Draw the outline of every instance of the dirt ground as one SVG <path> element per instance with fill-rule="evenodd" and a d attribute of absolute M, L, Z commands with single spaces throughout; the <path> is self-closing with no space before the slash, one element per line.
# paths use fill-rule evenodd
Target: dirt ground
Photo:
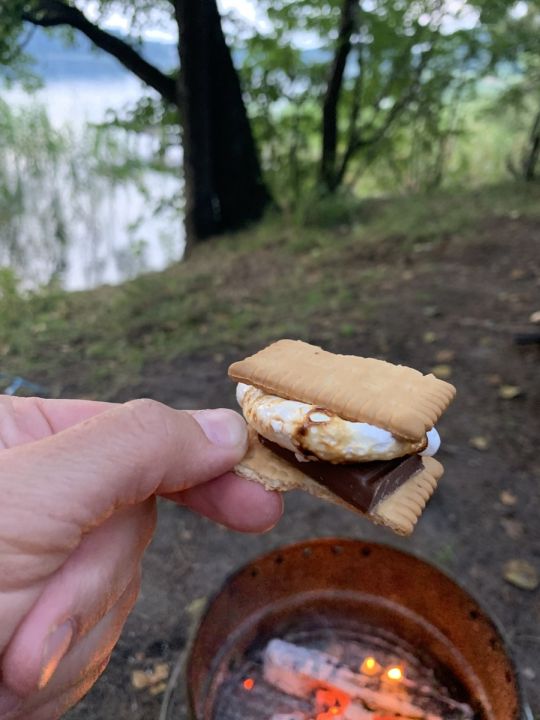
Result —
<path fill-rule="evenodd" d="M 132 687 L 133 670 L 151 668 L 162 661 L 172 667 L 183 655 L 194 620 L 205 598 L 215 592 L 228 573 L 256 555 L 285 543 L 309 537 L 338 536 L 377 540 L 409 550 L 436 563 L 472 592 L 502 625 L 520 667 L 533 711 L 540 719 L 540 590 L 522 590 L 503 579 L 503 566 L 511 559 L 526 560 L 540 572 L 540 458 L 538 452 L 540 393 L 539 373 L 540 345 L 517 345 L 515 334 L 540 330 L 527 321 L 532 312 L 540 309 L 540 222 L 516 218 L 484 223 L 473 243 L 452 235 L 443 242 L 400 258 L 358 256 L 357 263 L 384 270 L 369 320 L 360 321 L 351 337 L 335 339 L 323 317 L 305 332 L 305 338 L 335 350 L 382 357 L 427 371 L 436 366 L 458 387 L 458 398 L 439 426 L 443 441 L 440 457 L 447 472 L 411 539 L 401 539 L 345 511 L 298 494 L 287 498 L 285 514 L 278 527 L 263 537 L 249 537 L 228 532 L 178 507 L 161 504 L 159 529 L 146 557 L 143 592 L 107 670 L 89 696 L 67 715 L 69 720 L 126 719 L 159 719 L 164 695 Z M 233 388 L 226 379 L 226 367 L 235 356 L 232 351 L 211 357 L 189 357 L 170 364 L 146 368 L 144 382 L 121 393 L 119 400 L 145 394 L 177 407 L 234 406 Z M 167 720 L 187 717 L 180 690 Z M 326 271 L 339 274 L 339 265 Z"/>

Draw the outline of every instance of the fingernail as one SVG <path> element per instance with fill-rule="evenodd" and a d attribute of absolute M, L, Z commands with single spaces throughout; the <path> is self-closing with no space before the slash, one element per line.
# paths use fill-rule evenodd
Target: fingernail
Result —
<path fill-rule="evenodd" d="M 214 444 L 221 447 L 236 447 L 245 444 L 247 439 L 246 425 L 242 418 L 235 412 L 225 409 L 218 409 L 216 410 L 205 410 L 195 413 L 194 417 L 203 430 L 208 439 Z"/>
<path fill-rule="evenodd" d="M 68 620 L 60 626 L 52 629 L 45 642 L 43 654 L 43 659 L 38 686 L 40 690 L 47 686 L 57 669 L 60 663 L 65 656 L 71 644 L 75 629 L 74 624 L 72 620 Z"/>
<path fill-rule="evenodd" d="M 22 699 L 15 695 L 11 691 L 4 689 L 0 688 L 0 718 L 3 718 L 3 716 L 16 710 L 22 705 Z"/>

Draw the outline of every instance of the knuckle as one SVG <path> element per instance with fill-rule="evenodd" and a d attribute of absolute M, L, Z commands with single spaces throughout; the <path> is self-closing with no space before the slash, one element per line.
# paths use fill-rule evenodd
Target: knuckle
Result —
<path fill-rule="evenodd" d="M 167 408 L 161 403 L 155 400 L 143 398 L 130 401 L 123 406 L 128 417 L 128 421 L 131 425 L 136 433 L 142 432 L 146 435 L 157 435 L 167 433 Z"/>

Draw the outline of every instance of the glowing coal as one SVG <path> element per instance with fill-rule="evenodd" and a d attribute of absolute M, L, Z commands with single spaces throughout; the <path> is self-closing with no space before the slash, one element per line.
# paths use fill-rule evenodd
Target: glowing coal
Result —
<path fill-rule="evenodd" d="M 473 712 L 469 706 L 455 701 L 425 684 L 420 685 L 405 677 L 403 667 L 393 665 L 384 670 L 374 658 L 366 658 L 361 667 L 366 666 L 368 673 L 356 672 L 328 653 L 316 649 L 304 647 L 278 639 L 273 639 L 267 645 L 263 655 L 263 677 L 268 684 L 293 697 L 309 699 L 314 698 L 314 720 L 332 720 L 337 717 L 347 720 L 433 720 L 446 720 L 451 717 L 460 720 L 472 720 Z M 441 709 L 436 712 L 426 708 L 430 705 Z"/>

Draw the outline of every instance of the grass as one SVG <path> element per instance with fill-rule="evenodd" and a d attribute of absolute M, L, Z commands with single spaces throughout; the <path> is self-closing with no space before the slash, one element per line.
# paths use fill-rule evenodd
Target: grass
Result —
<path fill-rule="evenodd" d="M 385 279 L 394 259 L 456 235 L 473 243 L 477 226 L 490 217 L 540 217 L 540 188 L 507 183 L 470 192 L 448 191 L 428 195 L 350 202 L 345 221 L 303 226 L 274 215 L 252 230 L 214 240 L 197 248 L 188 262 L 178 264 L 161 273 L 148 274 L 118 287 L 104 287 L 88 292 L 69 293 L 48 289 L 32 295 L 19 294 L 9 270 L 0 274 L 0 371 L 24 375 L 67 395 L 71 390 L 91 396 L 112 397 L 119 388 L 134 383 L 145 364 L 170 360 L 186 354 L 240 351 L 282 335 L 306 337 L 315 324 L 320 337 L 351 337 L 369 318 L 374 303 L 381 301 L 376 292 Z"/>

